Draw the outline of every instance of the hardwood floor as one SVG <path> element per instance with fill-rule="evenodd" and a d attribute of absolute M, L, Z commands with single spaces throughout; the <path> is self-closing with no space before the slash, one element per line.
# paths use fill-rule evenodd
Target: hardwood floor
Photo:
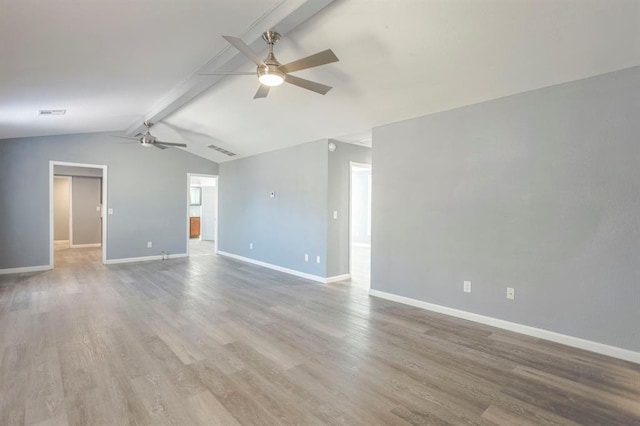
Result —
<path fill-rule="evenodd" d="M 368 296 L 364 291 L 344 283 L 320 285 L 266 269 L 210 255 L 162 261 L 105 266 L 100 263 L 100 249 L 75 249 L 56 252 L 56 270 L 40 273 L 0 276 L 0 425 L 138 425 L 337 424 L 360 425 L 450 424 L 511 425 L 568 424 L 640 425 L 640 366 Z"/>

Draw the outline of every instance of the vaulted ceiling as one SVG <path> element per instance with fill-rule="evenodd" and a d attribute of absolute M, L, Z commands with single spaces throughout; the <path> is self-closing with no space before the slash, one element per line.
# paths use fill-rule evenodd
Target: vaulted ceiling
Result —
<path fill-rule="evenodd" d="M 163 140 L 188 143 L 188 151 L 219 162 L 323 138 L 332 138 L 367 143 L 371 127 L 616 70 L 640 65 L 640 0 L 405 0 L 401 1 L 381 0 L 118 0 L 86 1 L 60 0 L 2 0 L 0 19 L 0 138 L 106 131 L 136 134 L 145 118 L 158 123 L 152 132 Z M 277 58 L 284 63 L 331 47 L 341 61 L 295 74 L 334 87 L 325 97 L 287 84 L 272 89 L 266 99 L 252 99 L 258 84 L 255 76 L 206 77 L 197 74 L 204 71 L 254 71 L 256 66 L 228 45 L 221 35 L 240 36 L 263 58 L 267 49 L 259 34 L 271 27 L 283 33 L 283 39 L 274 47 Z M 67 109 L 65 116 L 44 117 L 36 115 L 39 109 Z M 231 158 L 206 147 L 212 143 L 239 155 Z"/>

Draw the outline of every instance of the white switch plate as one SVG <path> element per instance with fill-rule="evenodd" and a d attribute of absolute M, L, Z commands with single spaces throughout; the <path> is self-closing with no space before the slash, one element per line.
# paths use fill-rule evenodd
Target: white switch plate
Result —
<path fill-rule="evenodd" d="M 320 256 L 317 256 L 316 259 L 316 261 L 319 265 L 320 261 Z"/>
<path fill-rule="evenodd" d="M 339 211 L 335 210 L 333 212 L 333 219 L 337 219 L 338 217 L 338 212 Z"/>
<path fill-rule="evenodd" d="M 148 241 L 147 244 L 147 248 L 152 248 L 153 244 L 151 241 Z"/>
<path fill-rule="evenodd" d="M 514 300 L 515 298 L 515 289 L 513 288 L 507 288 L 506 297 L 507 299 Z"/>
<path fill-rule="evenodd" d="M 96 207 L 96 211 L 100 212 L 101 208 L 102 207 L 98 206 Z"/>
<path fill-rule="evenodd" d="M 463 286 L 463 288 L 464 292 L 469 293 L 471 293 L 471 281 L 464 281 Z"/>
<path fill-rule="evenodd" d="M 304 255 L 305 262 L 308 262 L 309 258 L 309 255 L 307 254 Z"/>
<path fill-rule="evenodd" d="M 111 215 L 113 214 L 113 208 L 108 208 L 108 214 Z"/>
<path fill-rule="evenodd" d="M 253 244 L 251 241 L 249 244 L 249 248 L 252 249 L 253 249 Z"/>

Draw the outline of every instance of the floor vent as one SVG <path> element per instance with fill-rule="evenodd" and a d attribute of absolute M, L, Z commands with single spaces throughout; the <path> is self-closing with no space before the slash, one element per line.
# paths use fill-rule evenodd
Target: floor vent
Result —
<path fill-rule="evenodd" d="M 212 149 L 228 156 L 235 156 L 236 154 L 220 147 L 212 144 L 213 145 L 209 145 L 208 148 Z"/>

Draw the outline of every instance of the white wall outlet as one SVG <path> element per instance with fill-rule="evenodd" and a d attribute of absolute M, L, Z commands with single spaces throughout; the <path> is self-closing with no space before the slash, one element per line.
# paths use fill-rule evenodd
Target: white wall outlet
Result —
<path fill-rule="evenodd" d="M 251 241 L 249 244 L 249 247 L 252 251 L 253 247 L 253 243 Z"/>
<path fill-rule="evenodd" d="M 319 265 L 320 261 L 320 256 L 317 256 L 316 259 L 316 261 Z"/>
<path fill-rule="evenodd" d="M 471 293 L 471 281 L 464 281 L 463 284 L 463 288 L 464 292 L 469 293 Z"/>
<path fill-rule="evenodd" d="M 147 244 L 147 248 L 152 248 L 153 244 L 151 241 L 148 241 Z"/>
<path fill-rule="evenodd" d="M 101 207 L 99 206 L 97 206 L 96 209 L 97 212 L 100 212 L 101 211 Z"/>
<path fill-rule="evenodd" d="M 276 193 L 277 192 L 273 191 L 271 192 L 270 193 L 270 198 L 275 198 L 276 194 Z"/>
<path fill-rule="evenodd" d="M 335 210 L 333 212 L 333 219 L 337 219 L 338 217 L 338 212 L 339 211 Z"/>
<path fill-rule="evenodd" d="M 108 214 L 111 215 L 113 214 L 113 208 L 108 208 Z"/>
<path fill-rule="evenodd" d="M 308 262 L 309 260 L 309 255 L 307 254 L 304 255 L 305 262 Z"/>
<path fill-rule="evenodd" d="M 515 289 L 513 288 L 508 287 L 506 293 L 506 298 L 512 300 L 516 299 L 515 298 Z"/>

